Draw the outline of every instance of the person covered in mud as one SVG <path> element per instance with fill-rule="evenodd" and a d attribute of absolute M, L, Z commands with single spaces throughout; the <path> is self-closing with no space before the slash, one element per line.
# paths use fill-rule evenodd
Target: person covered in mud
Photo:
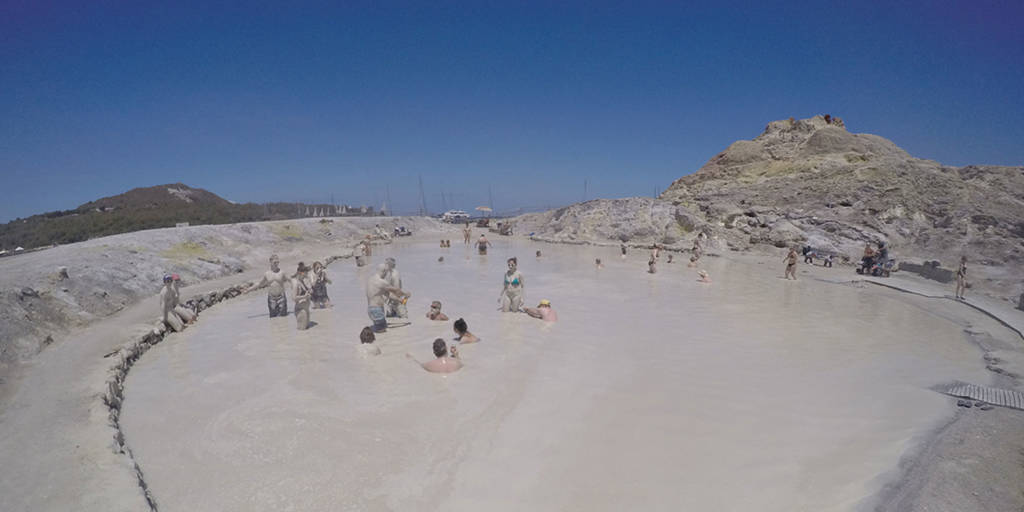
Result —
<path fill-rule="evenodd" d="M 393 294 L 389 294 L 388 298 L 386 316 L 389 317 L 408 318 L 408 315 L 405 298 Z M 402 281 L 397 268 L 396 260 L 392 257 L 388 257 L 385 261 L 388 271 L 386 278 L 389 285 L 395 288 L 402 289 Z"/>
<path fill-rule="evenodd" d="M 507 260 L 508 269 L 504 277 L 502 294 L 500 298 L 501 310 L 504 312 L 517 312 L 521 310 L 523 303 L 524 279 L 521 273 L 517 268 L 517 258 L 513 257 Z"/>
<path fill-rule="evenodd" d="M 434 300 L 431 304 L 430 308 L 426 314 L 426 317 L 431 320 L 438 321 L 445 321 L 450 320 L 445 314 L 441 312 L 442 303 L 439 301 Z"/>
<path fill-rule="evenodd" d="M 698 281 L 704 283 L 710 283 L 712 282 L 707 271 L 703 269 L 702 269 L 698 271 L 698 275 L 699 277 Z"/>
<path fill-rule="evenodd" d="M 955 295 L 957 299 L 965 299 L 964 293 L 965 293 L 967 285 L 966 277 L 967 273 L 967 259 L 965 254 L 961 257 L 956 276 L 956 288 Z"/>
<path fill-rule="evenodd" d="M 660 257 L 660 253 L 661 249 L 659 245 L 659 244 L 656 243 L 652 245 L 651 252 L 651 257 L 656 260 Z"/>
<path fill-rule="evenodd" d="M 652 253 L 649 259 L 648 264 L 648 273 L 653 274 L 657 273 L 656 264 L 656 260 L 654 254 Z"/>
<path fill-rule="evenodd" d="M 870 273 L 871 269 L 874 264 L 876 254 L 870 243 L 865 245 L 865 247 L 861 262 L 861 267 L 863 272 Z"/>
<path fill-rule="evenodd" d="M 163 276 L 163 281 L 164 285 L 160 292 L 161 317 L 161 321 L 176 332 L 181 332 L 184 328 L 184 323 L 175 311 L 175 307 L 179 305 L 179 295 L 173 284 L 173 278 L 170 274 Z"/>
<path fill-rule="evenodd" d="M 596 258 L 595 261 L 595 267 L 598 269 L 602 269 L 605 267 L 604 266 L 601 259 L 600 258 Z"/>
<path fill-rule="evenodd" d="M 374 344 L 375 338 L 376 340 L 373 330 L 369 327 L 364 327 L 361 331 L 359 336 L 360 340 L 360 350 L 362 355 L 367 356 L 374 356 L 382 354 L 380 348 Z"/>
<path fill-rule="evenodd" d="M 327 276 L 325 267 L 320 261 L 315 261 L 312 266 L 313 275 L 311 277 L 313 283 L 312 288 L 312 294 L 311 299 L 313 306 L 320 309 L 332 306 L 327 291 L 326 286 L 332 282 Z"/>
<path fill-rule="evenodd" d="M 177 296 L 178 305 L 174 307 L 174 311 L 186 325 L 194 323 L 197 316 L 195 312 L 187 307 L 181 304 L 180 284 L 181 280 L 179 274 L 172 274 L 172 279 L 174 292 Z"/>
<path fill-rule="evenodd" d="M 285 293 L 285 287 L 289 280 L 288 276 L 280 267 L 280 261 L 277 255 L 273 254 L 269 258 L 270 268 L 264 275 L 258 287 L 268 286 L 268 298 L 267 300 L 270 318 L 288 315 L 287 306 L 287 301 Z"/>
<path fill-rule="evenodd" d="M 486 237 L 486 235 L 482 233 L 476 243 L 478 250 L 479 255 L 487 255 L 488 246 L 492 245 Z"/>
<path fill-rule="evenodd" d="M 368 305 L 368 315 L 373 323 L 372 328 L 374 332 L 385 332 L 387 328 L 385 310 L 389 294 L 394 294 L 400 297 L 409 298 L 411 294 L 391 285 L 387 280 L 388 268 L 385 263 L 381 263 L 377 268 L 375 272 L 368 277 L 366 287 L 366 293 Z"/>
<path fill-rule="evenodd" d="M 442 338 L 436 338 L 433 343 L 433 352 L 436 358 L 425 363 L 420 362 L 410 353 L 406 353 L 406 357 L 410 358 L 426 370 L 433 373 L 449 373 L 454 372 L 462 368 L 463 364 L 458 355 L 457 347 L 453 345 L 450 349 Z"/>
<path fill-rule="evenodd" d="M 669 253 L 667 256 L 667 263 L 669 264 L 673 263 L 673 254 Z"/>
<path fill-rule="evenodd" d="M 310 306 L 313 285 L 309 277 L 309 273 L 310 267 L 306 266 L 304 262 L 300 262 L 297 267 L 296 273 L 292 276 L 292 284 L 294 292 L 293 296 L 295 304 L 294 311 L 298 330 L 305 330 L 309 328 L 310 312 Z"/>
<path fill-rule="evenodd" d="M 548 322 L 555 322 L 559 319 L 557 313 L 551 308 L 551 304 L 549 300 L 545 299 L 540 301 L 540 302 L 536 308 L 524 308 L 524 312 L 530 316 Z"/>
<path fill-rule="evenodd" d="M 833 265 L 833 257 L 834 257 L 832 253 L 827 253 L 823 259 L 823 266 L 827 268 L 831 268 Z"/>
<path fill-rule="evenodd" d="M 784 259 L 784 261 L 787 265 L 785 271 L 785 278 L 788 279 L 796 280 L 796 270 L 797 260 L 798 256 L 795 247 L 791 247 L 787 255 Z"/>
<path fill-rule="evenodd" d="M 471 241 L 471 230 L 470 223 L 468 222 L 467 221 L 463 230 L 464 242 L 464 244 L 469 245 Z"/>
<path fill-rule="evenodd" d="M 453 325 L 453 329 L 457 336 L 456 336 L 455 340 L 462 344 L 474 343 L 480 341 L 480 338 L 468 331 L 468 326 L 466 322 L 463 318 L 458 318 Z"/>
<path fill-rule="evenodd" d="M 626 245 L 623 241 L 621 244 L 620 242 L 621 259 L 625 259 L 627 255 L 627 247 Z"/>

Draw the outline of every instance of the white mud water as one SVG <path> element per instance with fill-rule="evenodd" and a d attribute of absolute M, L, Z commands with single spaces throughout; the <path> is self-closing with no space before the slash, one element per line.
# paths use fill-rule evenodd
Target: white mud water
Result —
<path fill-rule="evenodd" d="M 293 317 L 268 319 L 264 294 L 254 292 L 207 311 L 198 324 L 152 348 L 128 374 L 120 425 L 161 511 L 250 510 L 849 510 L 862 507 L 895 477 L 900 460 L 952 414 L 949 399 L 929 388 L 949 381 L 989 382 L 979 348 L 966 340 L 961 326 L 880 289 L 781 279 L 783 263 L 762 266 L 712 257 L 702 261 L 715 283 L 702 285 L 683 261 L 660 263 L 657 275 L 646 274 L 646 255 L 634 250 L 625 262 L 614 248 L 555 246 L 499 238 L 486 258 L 460 243 L 449 249 L 406 241 L 375 250 L 371 265 L 360 269 L 346 260 L 330 266 L 332 310 L 312 310 L 313 329 L 297 332 Z M 389 255 L 397 257 L 406 288 L 414 294 L 408 305 L 412 324 L 377 337 L 384 355 L 365 359 L 358 351 L 358 332 L 368 321 L 362 283 L 370 269 Z M 452 338 L 451 322 L 431 322 L 423 317 L 431 300 L 441 300 L 450 318 L 464 317 L 483 342 L 460 347 L 466 368 L 447 377 L 426 373 L 404 356 L 407 350 L 426 361 L 434 337 Z M 496 312 L 506 256 L 519 256 L 529 306 L 550 298 L 561 320 L 551 326 L 523 315 Z M 594 269 L 594 257 L 602 257 L 607 268 Z"/>

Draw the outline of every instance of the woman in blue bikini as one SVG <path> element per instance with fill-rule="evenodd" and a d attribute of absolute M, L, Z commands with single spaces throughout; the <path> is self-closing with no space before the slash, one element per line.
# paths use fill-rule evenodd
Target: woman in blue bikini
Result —
<path fill-rule="evenodd" d="M 508 270 L 504 277 L 504 285 L 501 297 L 501 308 L 503 312 L 520 312 L 523 304 L 523 288 L 524 282 L 522 274 L 517 269 L 517 258 L 513 257 L 507 260 Z"/>

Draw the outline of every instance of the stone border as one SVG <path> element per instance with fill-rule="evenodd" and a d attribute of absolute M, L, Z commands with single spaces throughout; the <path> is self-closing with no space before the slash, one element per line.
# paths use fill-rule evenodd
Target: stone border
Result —
<path fill-rule="evenodd" d="M 115 357 L 115 363 L 110 367 L 109 372 L 101 398 L 108 411 L 109 424 L 115 431 L 113 436 L 115 452 L 125 456 L 133 468 L 140 488 L 152 512 L 158 512 L 158 507 L 146 481 L 142 470 L 127 443 L 119 422 L 120 413 L 125 391 L 125 381 L 132 366 L 150 349 L 174 333 L 161 323 L 133 341 L 103 357 Z M 226 300 L 232 299 L 259 289 L 252 281 L 237 285 L 230 286 L 222 290 L 194 296 L 184 304 L 189 308 L 198 314 Z M 351 258 L 351 255 L 325 257 L 325 267 L 338 260 Z"/>

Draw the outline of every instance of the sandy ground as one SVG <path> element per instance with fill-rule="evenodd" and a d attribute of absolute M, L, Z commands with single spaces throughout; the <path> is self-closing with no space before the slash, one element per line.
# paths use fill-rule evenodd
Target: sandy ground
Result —
<path fill-rule="evenodd" d="M 569 248 L 502 238 L 486 261 L 467 253 L 452 233 L 452 250 L 406 241 L 374 253 L 375 261 L 393 253 L 414 296 L 409 308 L 414 323 L 381 336 L 382 357 L 363 360 L 356 351 L 356 334 L 366 322 L 361 272 L 345 259 L 332 266 L 334 310 L 313 312 L 317 327 L 299 334 L 292 318 L 268 320 L 262 295 L 243 296 L 206 312 L 198 325 L 150 350 L 131 372 L 121 424 L 162 510 L 342 509 L 403 510 L 626 508 L 801 510 L 1018 510 L 1021 505 L 1021 411 L 963 409 L 928 388 L 951 378 L 1015 388 L 1024 369 L 1015 335 L 979 312 L 954 303 L 865 285 L 837 285 L 851 269 L 802 268 L 800 282 L 783 282 L 778 260 L 751 256 L 706 259 L 715 284 L 699 285 L 681 264 L 662 265 L 657 276 L 644 274 L 646 255 L 635 253 L 624 263 L 608 248 Z M 23 463 L 0 468 L 0 510 L 142 510 L 147 508 L 126 460 L 112 452 L 111 430 L 91 383 L 102 383 L 108 366 L 102 356 L 152 319 L 148 306 L 140 304 L 56 343 L 12 376 L 0 390 L 0 455 Z M 449 378 L 424 373 L 403 356 L 407 350 L 426 360 L 433 337 L 450 337 L 450 323 L 434 324 L 421 317 L 431 299 L 444 300 L 447 314 L 464 316 L 484 342 L 462 348 L 468 367 Z M 494 311 L 506 254 L 518 254 L 527 280 L 527 301 L 551 298 L 563 319 L 556 325 Z M 1004 373 L 986 370 L 986 354 L 999 360 Z M 597 252 L 609 266 L 598 272 L 591 264 Z M 226 285 L 255 276 L 251 273 L 222 280 Z"/>

